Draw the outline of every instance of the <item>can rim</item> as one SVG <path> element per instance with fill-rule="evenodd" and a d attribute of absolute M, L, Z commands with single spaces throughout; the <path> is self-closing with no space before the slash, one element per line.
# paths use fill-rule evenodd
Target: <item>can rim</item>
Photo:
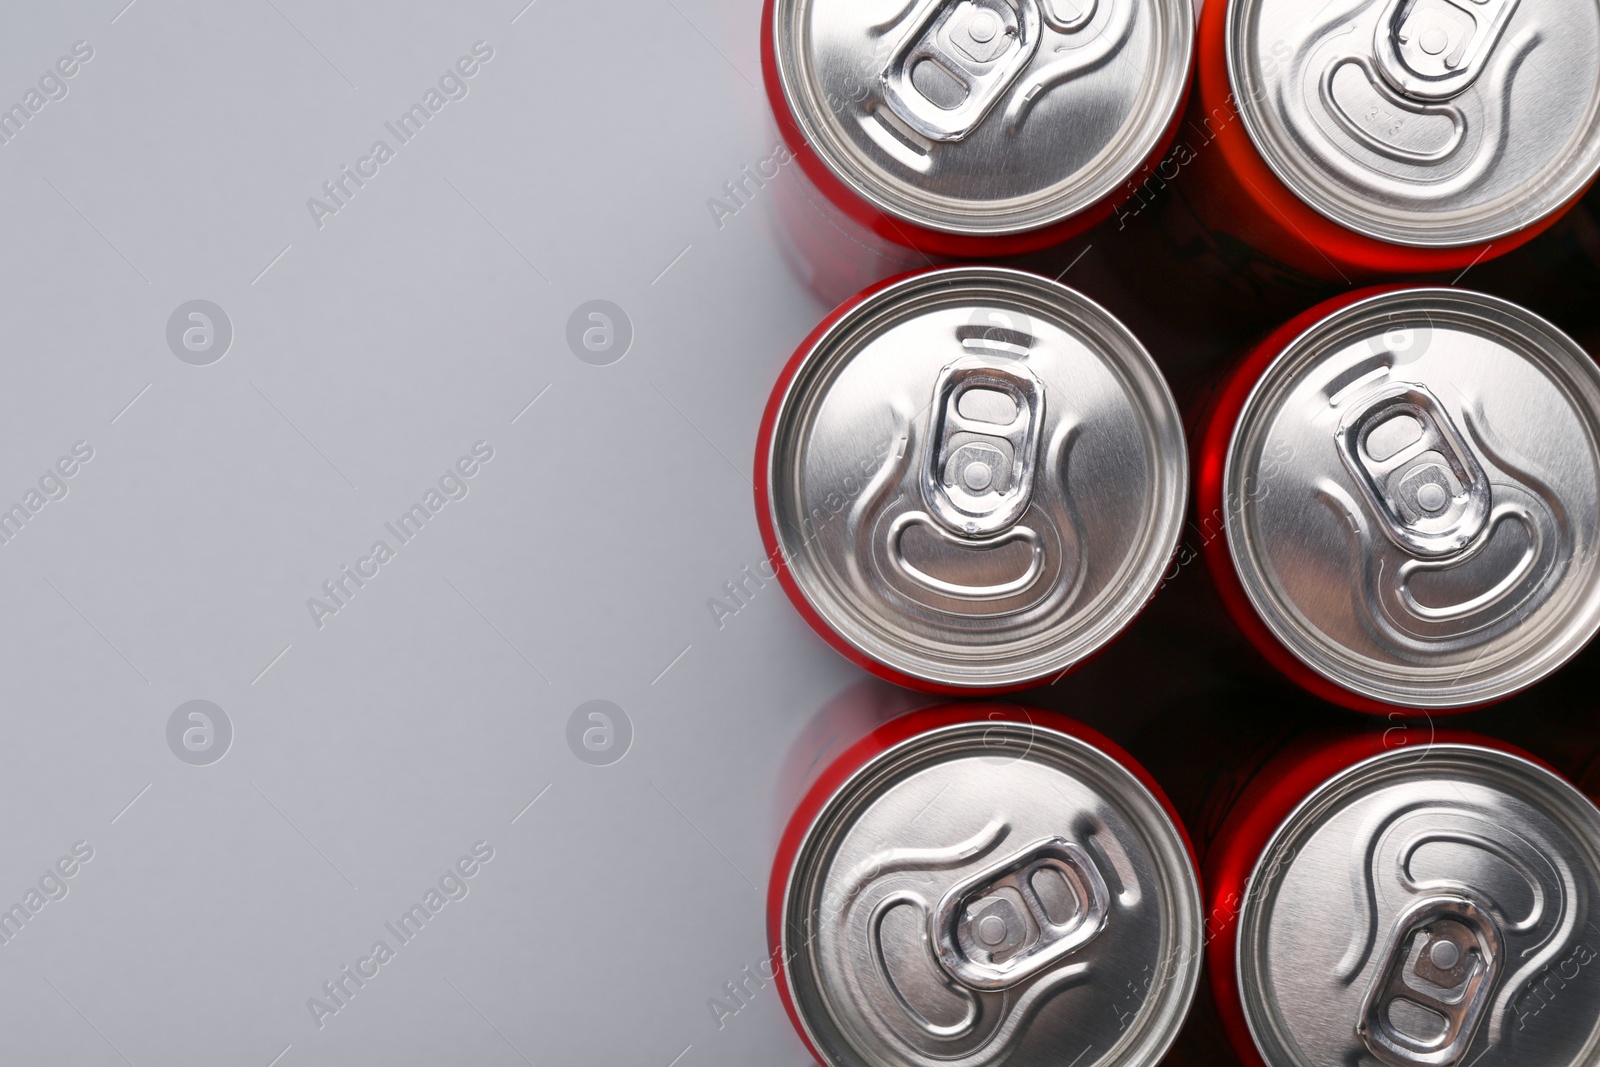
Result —
<path fill-rule="evenodd" d="M 897 683 L 941 693 L 994 693 L 1023 688 L 1046 677 L 1066 672 L 1097 653 L 1123 632 L 1160 588 L 1162 577 L 1181 536 L 1189 492 L 1188 451 L 1176 402 L 1163 375 L 1140 340 L 1110 312 L 1088 297 L 1052 279 L 1013 268 L 965 265 L 926 269 L 891 279 L 842 304 L 801 344 L 777 383 L 768 405 L 756 451 L 758 520 L 785 590 L 810 626 L 846 657 Z M 1012 301 L 1031 299 L 1074 324 L 1092 324 L 1116 343 L 1092 345 L 1103 356 L 1108 352 L 1128 357 L 1106 361 L 1126 384 L 1145 425 L 1144 438 L 1152 454 L 1152 495 L 1157 513 L 1145 524 L 1141 552 L 1128 551 L 1122 595 L 1108 598 L 1064 651 L 1060 641 L 1041 646 L 1013 666 L 949 663 L 871 640 L 872 630 L 854 623 L 861 612 L 844 598 L 820 596 L 827 587 L 809 579 L 804 552 L 793 552 L 778 520 L 784 473 L 777 468 L 783 453 L 778 444 L 795 413 L 799 396 L 816 381 L 811 374 L 874 323 L 896 320 L 916 297 L 940 293 L 954 303 L 965 288 L 974 293 L 1003 291 Z"/>
<path fill-rule="evenodd" d="M 1166 75 L 1158 94 L 1148 95 L 1140 116 L 1124 124 L 1119 142 L 1096 155 L 1097 182 L 1080 184 L 1074 196 L 1051 191 L 1061 182 L 1039 193 L 995 203 L 1000 206 L 986 208 L 983 202 L 942 197 L 946 205 L 937 205 L 930 194 L 920 206 L 914 184 L 906 183 L 903 197 L 893 196 L 884 183 L 870 180 L 882 171 L 815 117 L 826 110 L 826 100 L 818 102 L 810 69 L 788 31 L 810 0 L 766 0 L 772 18 L 763 51 L 770 48 L 772 66 L 785 110 L 806 150 L 853 195 L 884 216 L 930 232 L 968 238 L 1013 237 L 1059 226 L 1112 199 L 1117 190 L 1164 153 L 1164 147 L 1175 133 L 1192 82 L 1196 18 L 1190 0 L 1134 0 L 1159 6 L 1164 17 L 1160 37 L 1152 50 Z M 1137 129 L 1143 136 L 1127 136 L 1129 129 Z"/>
<path fill-rule="evenodd" d="M 1262 882 L 1263 866 L 1276 861 L 1283 840 L 1304 828 L 1302 824 L 1341 799 L 1337 789 L 1348 784 L 1364 784 L 1369 776 L 1377 773 L 1379 764 L 1405 761 L 1404 767 L 1414 767 L 1422 760 L 1403 749 L 1390 749 L 1359 760 L 1333 773 L 1293 806 L 1266 840 L 1244 884 L 1249 888 L 1235 924 L 1234 965 L 1235 990 L 1249 1035 L 1262 1060 L 1273 1067 L 1289 1061 L 1276 1054 L 1285 1044 L 1269 1046 L 1261 1033 L 1271 1020 L 1259 1018 L 1264 998 L 1250 996 L 1250 984 L 1258 957 L 1247 942 L 1260 935 L 1261 898 L 1273 895 L 1253 892 Z M 1469 762 L 1499 766 L 1509 775 L 1514 771 L 1520 782 L 1537 781 L 1546 792 L 1547 798 L 1566 805 L 1563 817 L 1576 813 L 1590 816 L 1591 846 L 1600 845 L 1600 810 L 1564 777 L 1537 760 L 1500 743 L 1478 744 L 1463 740 L 1431 741 L 1426 748 L 1427 757 L 1439 752 Z M 1596 847 L 1593 859 L 1600 870 L 1600 847 Z M 1265 990 L 1265 982 L 1255 981 L 1256 990 Z"/>
<path fill-rule="evenodd" d="M 1266 0 L 1212 0 L 1226 3 L 1225 57 L 1228 83 L 1253 148 L 1275 177 L 1302 203 L 1329 221 L 1362 236 L 1388 244 L 1411 248 L 1448 250 L 1477 247 L 1519 233 L 1557 215 L 1578 199 L 1600 174 L 1600 92 L 1591 98 L 1591 115 L 1586 152 L 1567 153 L 1570 159 L 1575 153 L 1579 164 L 1562 166 L 1553 160 L 1544 168 L 1545 188 L 1555 190 L 1542 197 L 1540 209 L 1534 214 L 1501 210 L 1504 221 L 1467 231 L 1463 223 L 1457 222 L 1454 229 L 1428 221 L 1407 226 L 1396 223 L 1382 225 L 1375 201 L 1353 198 L 1345 205 L 1332 196 L 1317 195 L 1304 170 L 1296 170 L 1294 151 L 1281 142 L 1285 141 L 1255 109 L 1258 96 L 1240 89 L 1250 83 L 1241 52 L 1248 13 Z"/>
<path fill-rule="evenodd" d="M 1221 485 L 1228 553 L 1234 572 L 1258 619 L 1293 657 L 1322 678 L 1361 697 L 1395 707 L 1434 711 L 1461 710 L 1494 702 L 1533 686 L 1563 666 L 1600 632 L 1600 602 L 1591 596 L 1584 623 L 1582 611 L 1575 611 L 1557 640 L 1537 658 L 1532 669 L 1502 670 L 1477 684 L 1445 686 L 1424 690 L 1411 683 L 1385 682 L 1374 672 L 1364 675 L 1356 671 L 1353 660 L 1332 654 L 1333 646 L 1296 620 L 1292 606 L 1268 594 L 1269 583 L 1254 564 L 1253 542 L 1241 525 L 1241 511 L 1227 506 L 1229 500 L 1241 498 L 1237 489 L 1243 431 L 1266 402 L 1265 394 L 1279 384 L 1272 379 L 1288 361 L 1305 356 L 1303 349 L 1337 330 L 1346 330 L 1373 309 L 1396 303 L 1431 299 L 1473 311 L 1493 313 L 1503 327 L 1508 321 L 1530 335 L 1566 356 L 1566 366 L 1542 364 L 1544 371 L 1561 370 L 1560 384 L 1569 389 L 1588 389 L 1591 405 L 1580 415 L 1600 448 L 1600 369 L 1580 346 L 1553 324 L 1516 304 L 1488 294 L 1445 286 L 1411 286 L 1381 289 L 1343 304 L 1319 317 L 1286 342 L 1253 382 L 1229 432 Z"/>
<path fill-rule="evenodd" d="M 1009 725 L 1046 733 L 1100 765 L 1100 770 L 1114 777 L 1158 819 L 1139 819 L 1142 829 L 1168 832 L 1175 843 L 1182 884 L 1181 901 L 1191 921 L 1173 921 L 1174 937 L 1191 942 L 1172 954 L 1189 961 L 1188 970 L 1177 975 L 1184 985 L 1167 1012 L 1168 1021 L 1146 1063 L 1158 1063 L 1176 1040 L 1196 996 L 1204 972 L 1203 897 L 1195 854 L 1185 827 L 1158 784 L 1125 750 L 1086 725 L 1052 712 L 1015 705 L 966 704 L 915 710 L 875 729 L 839 756 L 815 781 L 794 814 L 774 864 L 785 868 L 773 921 L 776 964 L 786 1008 L 809 1051 L 829 1067 L 846 1067 L 819 1038 L 806 1012 L 801 1007 L 792 967 L 804 948 L 791 949 L 790 929 L 799 879 L 821 833 L 834 828 L 823 824 L 846 815 L 838 808 L 872 776 L 885 771 L 887 761 L 908 758 L 910 750 L 959 734 Z M 787 842 L 802 816 L 807 824 L 791 846 Z M 831 772 L 842 765 L 851 768 L 838 781 L 831 781 Z M 779 892 L 779 884 L 771 884 L 768 895 Z M 977 717 L 988 708 L 989 718 Z"/>

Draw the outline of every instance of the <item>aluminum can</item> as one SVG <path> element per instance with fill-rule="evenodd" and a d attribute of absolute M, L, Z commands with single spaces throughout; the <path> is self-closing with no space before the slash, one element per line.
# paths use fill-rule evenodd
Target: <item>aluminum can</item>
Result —
<path fill-rule="evenodd" d="M 1187 93 L 1193 57 L 1194 15 L 1185 0 L 765 0 L 761 37 L 766 90 L 781 134 L 815 187 L 861 228 L 930 256 L 989 257 L 1025 252 L 1059 242 L 1103 220 L 1133 177 L 1159 161 L 1172 137 Z"/>
<path fill-rule="evenodd" d="M 1179 414 L 1165 382 L 1139 341 L 1096 303 L 1048 279 L 1014 270 L 973 266 L 937 269 L 886 282 L 836 309 L 799 348 L 775 385 L 759 434 L 755 475 L 757 517 L 768 554 L 790 599 L 819 634 L 852 661 L 897 684 L 946 693 L 996 692 L 1060 676 L 1123 631 L 1158 587 L 1183 525 L 1188 463 Z"/>
<path fill-rule="evenodd" d="M 1503 699 L 1553 672 L 1586 644 L 1600 625 L 1600 588 L 1595 553 L 1600 524 L 1600 369 L 1574 342 L 1545 321 L 1502 299 L 1450 288 L 1399 287 L 1356 292 L 1315 307 L 1271 335 L 1220 385 L 1198 430 L 1196 498 L 1201 526 L 1222 529 L 1203 549 L 1227 609 L 1261 652 L 1291 678 L 1323 699 L 1371 712 L 1461 710 Z"/>
<path fill-rule="evenodd" d="M 1353 0 L 1312 6 L 1301 0 L 1210 0 L 1200 16 L 1196 91 L 1181 160 L 1183 195 L 1210 229 L 1286 265 L 1287 273 L 1344 285 L 1397 273 L 1453 272 L 1510 251 L 1545 229 L 1584 193 L 1600 166 L 1600 5 L 1591 0 Z"/>
<path fill-rule="evenodd" d="M 1210 985 L 1237 1052 L 1248 1067 L 1335 1067 L 1354 1063 L 1399 1067 L 1592 1067 L 1600 1054 L 1600 811 L 1568 782 L 1528 755 L 1494 740 L 1439 732 L 1431 743 L 1394 746 L 1387 735 L 1320 739 L 1286 751 L 1256 776 L 1205 861 Z"/>
<path fill-rule="evenodd" d="M 778 985 L 792 1020 L 817 1061 L 827 1067 L 1043 1066 L 1154 1067 L 1181 1026 L 1200 980 L 1201 899 L 1191 851 L 1157 786 L 1125 753 L 1094 731 L 1057 715 L 1013 706 L 965 704 L 912 713 L 874 731 L 831 764 L 804 799 L 783 836 L 769 886 L 769 937 Z"/>

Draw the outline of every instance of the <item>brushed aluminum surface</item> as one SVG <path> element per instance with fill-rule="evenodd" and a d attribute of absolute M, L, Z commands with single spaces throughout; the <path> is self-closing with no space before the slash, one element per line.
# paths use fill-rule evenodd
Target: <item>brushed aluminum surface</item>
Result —
<path fill-rule="evenodd" d="M 1560 666 L 1600 628 L 1600 590 L 1594 555 L 1600 524 L 1600 377 L 1591 358 L 1553 327 L 1512 304 L 1487 296 L 1443 288 L 1403 290 L 1368 298 L 1332 314 L 1290 343 L 1259 379 L 1234 428 L 1224 477 L 1229 549 L 1245 590 L 1273 634 L 1308 666 L 1355 693 L 1402 706 L 1448 708 L 1484 703 L 1522 689 Z"/>
<path fill-rule="evenodd" d="M 1198 886 L 1185 843 L 1159 803 L 1123 766 L 1081 740 L 1028 723 L 980 721 L 929 731 L 891 748 L 861 769 L 829 799 L 804 840 L 789 879 L 783 921 L 783 951 L 802 1024 L 830 1067 L 930 1067 L 934 1064 L 1105 1067 L 1156 1064 L 1177 1032 L 1197 985 L 1202 943 Z"/>
<path fill-rule="evenodd" d="M 812 346 L 790 383 L 774 422 L 768 472 L 768 505 L 785 562 L 810 605 L 850 646 L 906 675 L 940 685 L 993 688 L 1051 676 L 1079 662 L 1122 630 L 1156 589 L 1180 529 L 1186 496 L 1186 453 L 1175 403 L 1150 357 L 1126 328 L 1092 302 L 1059 284 L 1020 271 L 962 267 L 921 274 L 895 284 L 849 312 Z"/>
<path fill-rule="evenodd" d="M 1194 14 L 1184 0 L 779 0 L 773 18 L 774 50 L 783 92 L 807 143 L 856 194 L 890 215 L 920 226 L 966 235 L 1003 235 L 1035 229 L 1072 216 L 1115 192 L 1157 148 L 1185 93 L 1193 49 Z"/>
<path fill-rule="evenodd" d="M 1344 227 L 1380 240 L 1416 247 L 1462 246 L 1495 240 L 1540 219 L 1581 192 L 1600 167 L 1600 4 L 1593 0 L 1345 0 L 1311 5 L 1295 0 L 1237 0 L 1230 5 L 1227 44 L 1233 98 L 1254 144 L 1276 175 L 1308 205 Z"/>
<path fill-rule="evenodd" d="M 1238 981 L 1252 1035 L 1269 1067 L 1335 1067 L 1379 1063 L 1402 1067 L 1586 1067 L 1600 1061 L 1600 935 L 1595 908 L 1600 892 L 1600 811 L 1565 781 L 1522 758 L 1464 743 L 1393 750 L 1340 773 L 1314 791 L 1278 829 L 1254 872 L 1240 915 Z"/>

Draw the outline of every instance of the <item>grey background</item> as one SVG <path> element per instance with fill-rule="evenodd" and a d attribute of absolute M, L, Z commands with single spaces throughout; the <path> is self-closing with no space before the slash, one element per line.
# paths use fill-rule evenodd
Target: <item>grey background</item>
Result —
<path fill-rule="evenodd" d="M 95 455 L 1 552 L 0 904 L 12 905 L 78 840 L 95 854 L 0 952 L 0 1058 L 9 1063 L 253 1064 L 782 1063 L 806 1062 L 770 986 L 719 1030 L 705 1002 L 765 954 L 762 892 L 782 810 L 773 783 L 805 721 L 859 675 L 812 636 L 773 585 L 719 631 L 705 602 L 760 555 L 748 471 L 761 405 L 782 360 L 824 310 L 784 267 L 760 203 L 717 228 L 705 201 L 775 144 L 759 83 L 756 6 L 746 0 L 326 4 L 296 0 L 11 3 L 0 43 L 0 100 L 12 104 L 81 39 L 95 54 L 1 151 L 0 293 L 8 350 L 0 365 L 0 504 L 10 506 L 80 439 Z M 305 1002 L 355 960 L 477 840 L 496 849 L 469 887 L 319 1030 Z M 320 631 L 305 603 L 395 520 L 481 439 L 496 457 Z M 305 201 L 361 155 L 479 39 L 495 56 L 338 214 L 315 226 Z M 636 336 L 620 363 L 591 367 L 566 347 L 568 314 L 596 297 L 625 308 Z M 209 367 L 180 362 L 165 342 L 168 315 L 195 298 L 223 307 L 235 331 L 230 351 Z M 567 748 L 568 715 L 595 698 L 623 707 L 636 733 L 621 762 L 591 767 Z M 197 698 L 222 707 L 235 734 L 223 760 L 192 767 L 167 748 L 168 716 Z"/>

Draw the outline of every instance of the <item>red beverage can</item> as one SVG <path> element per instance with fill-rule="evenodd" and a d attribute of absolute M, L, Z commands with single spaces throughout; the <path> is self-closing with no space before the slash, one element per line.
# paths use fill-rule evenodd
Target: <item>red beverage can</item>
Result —
<path fill-rule="evenodd" d="M 1075 291 L 1040 276 L 1009 269 L 967 266 L 935 269 L 886 282 L 837 308 L 800 346 L 774 388 L 759 433 L 754 479 L 757 516 L 766 549 L 791 600 L 817 633 L 848 658 L 890 682 L 934 692 L 974 694 L 1018 689 L 1065 673 L 1124 631 L 1158 589 L 1182 528 L 1187 496 L 1187 456 L 1178 409 L 1158 369 L 1139 341 L 1109 313 Z"/>
<path fill-rule="evenodd" d="M 1553 672 L 1585 646 L 1600 625 L 1600 369 L 1568 336 L 1522 308 L 1494 297 L 1445 287 L 1392 287 L 1353 292 L 1313 308 L 1270 335 L 1221 383 L 1198 426 L 1195 495 L 1208 566 L 1230 613 L 1260 651 L 1287 676 L 1321 698 L 1370 713 L 1458 711 L 1506 698 Z"/>
<path fill-rule="evenodd" d="M 1208 966 L 1212 992 L 1237 1053 L 1247 1067 L 1333 1067 L 1350 1063 L 1398 1067 L 1590 1067 L 1600 1042 L 1600 810 L 1553 770 L 1507 744 L 1471 735 L 1439 732 L 1421 744 L 1396 745 L 1391 735 L 1305 737 L 1264 766 L 1241 796 L 1205 860 Z"/>
<path fill-rule="evenodd" d="M 1600 7 L 1591 0 L 1369 0 L 1317 5 L 1298 0 L 1209 0 L 1199 18 L 1196 89 L 1178 162 L 1188 173 L 1177 179 L 1182 196 L 1219 243 L 1247 244 L 1287 267 L 1287 273 L 1342 285 L 1394 274 L 1454 272 L 1510 251 L 1547 228 L 1582 195 L 1600 168 Z"/>
<path fill-rule="evenodd" d="M 772 970 L 791 1020 L 812 1054 L 824 1067 L 934 1067 L 1048 1063 L 1088 1067 L 1155 1067 L 1172 1044 L 1201 981 L 1201 899 L 1193 858 L 1186 837 L 1155 782 L 1113 742 L 1077 722 L 1047 712 L 1008 705 L 964 704 L 917 711 L 881 726 L 830 763 L 800 804 L 783 835 L 769 884 L 768 915 Z"/>
<path fill-rule="evenodd" d="M 1133 178 L 1160 160 L 1171 142 L 1189 88 L 1195 20 L 1188 0 L 918 0 L 914 3 L 853 0 L 765 0 L 761 38 L 765 87 L 782 138 L 817 191 L 860 230 L 930 257 L 992 258 L 1035 250 L 1065 240 L 1105 218 Z"/>

